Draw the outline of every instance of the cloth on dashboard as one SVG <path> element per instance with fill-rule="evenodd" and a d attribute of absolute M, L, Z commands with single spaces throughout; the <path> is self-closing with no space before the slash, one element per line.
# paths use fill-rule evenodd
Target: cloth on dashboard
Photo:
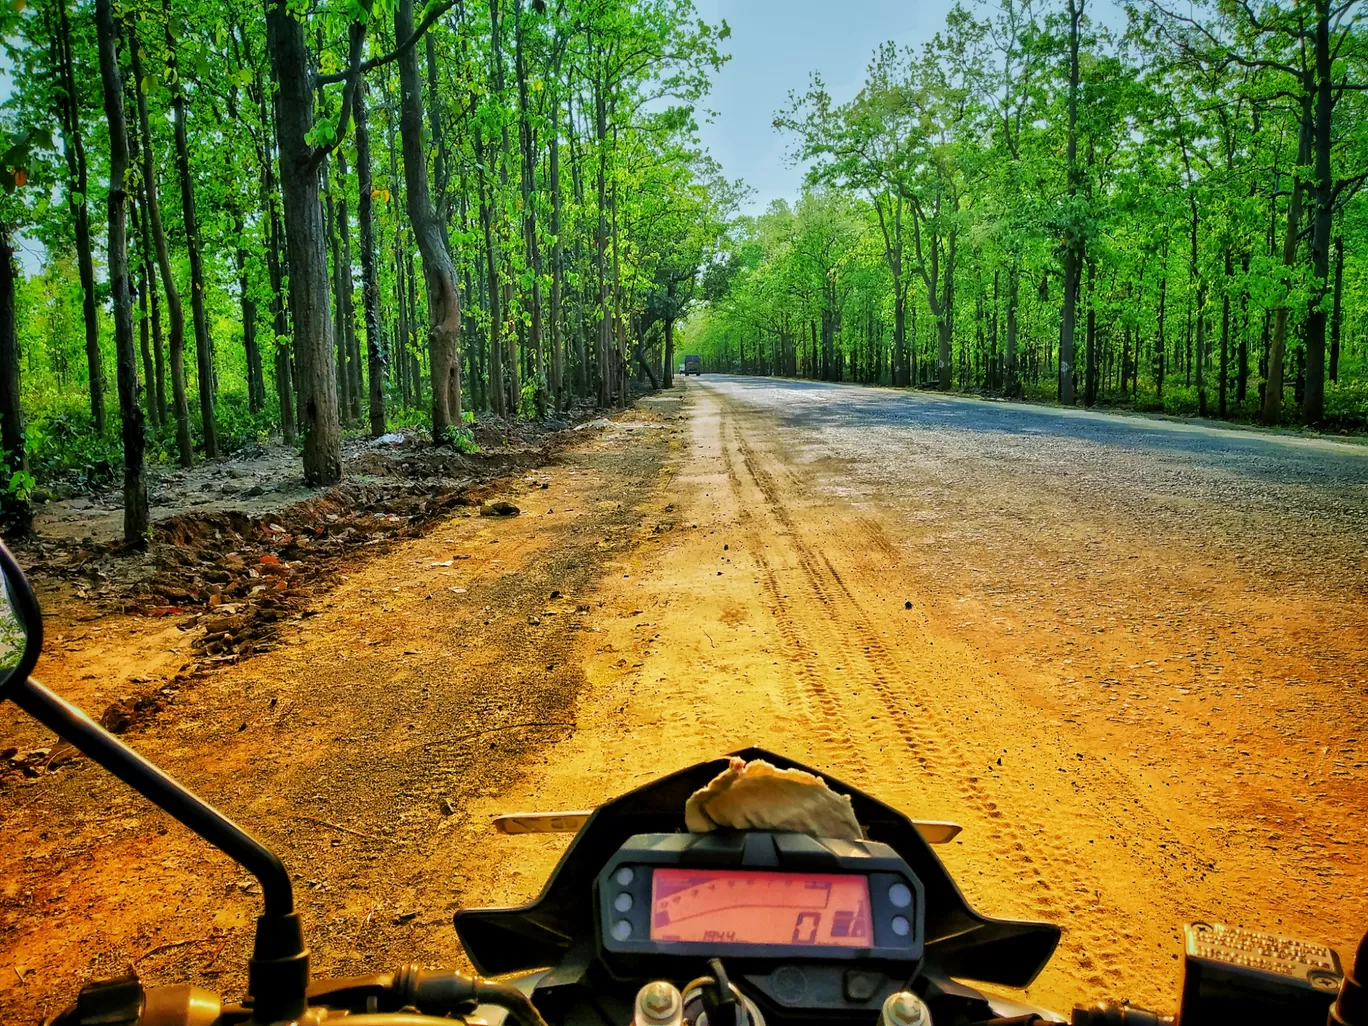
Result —
<path fill-rule="evenodd" d="M 747 761 L 734 756 L 728 768 L 688 799 L 685 810 L 686 825 L 691 832 L 704 833 L 719 829 L 743 829 L 789 831 L 829 838 L 861 840 L 864 834 L 854 815 L 849 796 L 835 794 L 822 778 L 801 770 L 778 768 L 763 760 Z"/>

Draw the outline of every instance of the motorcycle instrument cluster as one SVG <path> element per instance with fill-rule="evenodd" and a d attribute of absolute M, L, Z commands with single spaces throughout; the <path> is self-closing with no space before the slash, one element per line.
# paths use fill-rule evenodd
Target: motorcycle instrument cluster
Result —
<path fill-rule="evenodd" d="M 657 868 L 653 872 L 649 939 L 662 942 L 731 943 L 762 945 L 802 945 L 816 948 L 839 947 L 865 948 L 874 943 L 870 912 L 869 877 L 849 874 L 789 873 L 762 871 Z M 897 882 L 906 901 L 910 905 L 910 889 Z M 633 873 L 629 866 L 618 870 L 619 878 Z M 904 916 L 901 928 L 905 936 L 910 928 Z"/>
<path fill-rule="evenodd" d="M 917 963 L 923 952 L 923 890 L 920 882 L 894 850 L 880 843 L 818 839 L 804 835 L 756 831 L 744 833 L 637 835 L 626 841 L 597 878 L 600 943 L 607 959 L 626 970 L 660 959 L 721 955 L 753 960 L 878 961 Z"/>

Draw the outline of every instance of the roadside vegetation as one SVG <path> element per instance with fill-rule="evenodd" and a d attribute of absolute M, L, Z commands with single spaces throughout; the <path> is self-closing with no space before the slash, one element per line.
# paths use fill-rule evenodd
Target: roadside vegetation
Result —
<path fill-rule="evenodd" d="M 684 330 L 685 347 L 712 370 L 937 388 L 1344 430 L 1368 430 L 1368 207 L 1362 190 L 1368 170 L 1368 40 L 1360 2 L 1248 3 L 1229 0 L 1169 6 L 1162 0 L 1114 6 L 1090 0 L 992 0 L 969 11 L 957 6 L 934 41 L 917 50 L 885 44 L 873 56 L 860 94 L 840 104 L 816 75 L 773 120 L 809 171 L 804 194 L 737 223 L 726 258 L 709 267 Z"/>
<path fill-rule="evenodd" d="M 13 536 L 28 528 L 33 499 L 51 485 L 124 488 L 125 542 L 141 547 L 149 535 L 147 464 L 187 467 L 275 437 L 300 448 L 305 482 L 326 487 L 342 478 L 341 432 L 377 435 L 419 426 L 437 442 L 468 449 L 476 417 L 554 421 L 576 406 L 622 404 L 632 375 L 669 383 L 673 324 L 692 295 L 689 285 L 718 248 L 735 193 L 696 142 L 695 110 L 723 62 L 727 29 L 701 21 L 689 0 L 436 0 L 418 9 L 411 0 L 331 0 L 302 9 L 285 1 L 204 5 L 192 0 L 16 0 L 0 14 L 10 89 L 0 109 L 0 368 L 0 529 Z"/>

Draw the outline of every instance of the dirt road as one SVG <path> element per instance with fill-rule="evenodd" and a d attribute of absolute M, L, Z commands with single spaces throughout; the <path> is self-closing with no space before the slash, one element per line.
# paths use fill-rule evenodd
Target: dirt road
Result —
<path fill-rule="evenodd" d="M 1335 443 L 836 386 L 708 378 L 645 404 L 509 493 L 527 512 L 515 520 L 455 519 L 360 566 L 278 649 L 202 683 L 136 743 L 279 848 L 296 873 L 320 971 L 459 959 L 449 913 L 462 905 L 523 901 L 535 894 L 565 839 L 491 834 L 493 812 L 587 807 L 646 779 L 748 743 L 779 750 L 873 792 L 912 815 L 960 821 L 966 832 L 940 852 L 972 903 L 986 913 L 1050 919 L 1065 927 L 1060 953 L 1028 995 L 1058 1008 L 1105 995 L 1170 1009 L 1176 995 L 1180 923 L 1210 918 L 1330 941 L 1347 953 L 1368 920 L 1368 799 L 1367 450 Z M 69 998 L 82 977 L 135 963 L 150 980 L 191 976 L 228 991 L 238 986 L 255 898 L 246 879 L 85 765 L 0 795 L 0 914 L 0 1019 L 23 1022 Z M 174 629 L 114 619 L 99 638 L 59 646 L 40 674 L 89 707 L 150 666 L 175 663 Z M 5 710 L 4 735 L 35 745 L 42 735 Z"/>
<path fill-rule="evenodd" d="M 1111 995 L 1170 1010 L 1177 994 L 1180 924 L 1201 917 L 1329 940 L 1348 954 L 1368 922 L 1368 713 L 1368 630 L 1362 605 L 1368 573 L 1368 451 L 1357 447 L 1106 416 L 786 382 L 707 378 L 689 386 L 693 449 L 667 494 L 694 529 L 639 559 L 608 601 L 627 611 L 588 663 L 576 737 L 555 747 L 519 790 L 485 807 L 583 807 L 706 753 L 756 742 L 824 768 L 917 816 L 957 820 L 967 828 L 942 854 L 972 903 L 987 913 L 1054 920 L 1065 928 L 1060 952 L 1029 994 L 1056 1008 Z M 554 842 L 510 837 L 495 847 L 493 900 L 527 899 L 558 851 Z M 622 655 L 637 666 L 623 678 L 611 671 Z"/>

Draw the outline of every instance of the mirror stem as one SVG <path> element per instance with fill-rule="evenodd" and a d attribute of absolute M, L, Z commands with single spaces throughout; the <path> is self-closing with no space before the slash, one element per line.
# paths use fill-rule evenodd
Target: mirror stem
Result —
<path fill-rule="evenodd" d="M 12 684 L 10 696 L 16 704 L 105 769 L 251 872 L 262 886 L 265 916 L 271 918 L 289 916 L 294 912 L 291 880 L 280 859 L 215 808 L 204 802 L 91 720 L 87 715 L 30 677 L 22 684 Z"/>

